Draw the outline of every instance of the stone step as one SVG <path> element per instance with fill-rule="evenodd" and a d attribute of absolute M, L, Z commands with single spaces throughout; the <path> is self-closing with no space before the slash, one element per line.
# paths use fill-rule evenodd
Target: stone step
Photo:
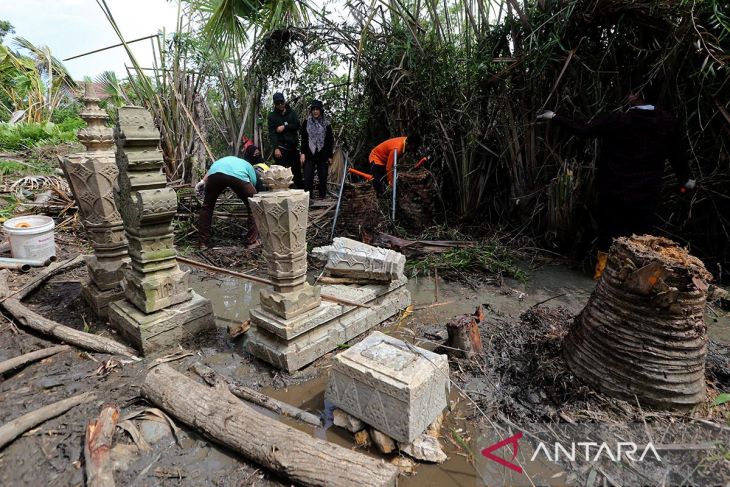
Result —
<path fill-rule="evenodd" d="M 356 308 L 323 300 L 319 307 L 287 320 L 258 308 L 250 311 L 252 325 L 285 340 L 291 340 Z M 370 304 L 379 297 L 403 286 L 407 283 L 407 278 L 403 277 L 388 284 L 371 284 L 359 286 L 349 285 L 326 285 L 321 287 L 321 294 L 329 295 L 364 304 Z"/>
<path fill-rule="evenodd" d="M 412 303 L 410 292 L 402 286 L 371 301 L 372 308 L 351 308 L 344 313 L 289 341 L 284 340 L 262 329 L 252 327 L 248 334 L 248 351 L 255 356 L 279 368 L 290 372 L 298 370 L 350 340 L 367 331 L 374 326 L 389 318 Z"/>

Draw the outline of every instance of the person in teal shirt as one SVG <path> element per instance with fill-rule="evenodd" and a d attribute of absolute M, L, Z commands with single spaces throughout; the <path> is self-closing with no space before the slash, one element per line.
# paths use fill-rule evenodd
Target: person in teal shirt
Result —
<path fill-rule="evenodd" d="M 250 210 L 248 199 L 257 193 L 256 189 L 257 177 L 254 167 L 246 160 L 231 155 L 217 160 L 212 164 L 203 180 L 195 186 L 198 192 L 204 192 L 204 199 L 199 218 L 199 246 L 204 247 L 210 247 L 212 216 L 218 197 L 229 187 L 240 199 L 244 201 L 249 211 L 245 244 L 248 249 L 258 245 L 258 232 L 254 218 Z"/>

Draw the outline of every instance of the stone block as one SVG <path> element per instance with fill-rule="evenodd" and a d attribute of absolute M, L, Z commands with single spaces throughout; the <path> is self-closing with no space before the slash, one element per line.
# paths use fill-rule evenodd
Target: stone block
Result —
<path fill-rule="evenodd" d="M 140 310 L 147 313 L 151 313 L 176 304 L 181 303 L 191 298 L 192 294 L 189 282 L 189 271 L 183 271 L 175 264 L 173 268 L 163 271 L 146 274 L 137 273 L 134 269 L 127 273 L 125 283 L 125 297 Z"/>
<path fill-rule="evenodd" d="M 268 289 L 262 289 L 260 292 L 260 305 L 263 310 L 267 312 L 285 319 L 291 319 L 308 311 L 318 307 L 321 303 L 320 292 L 320 286 L 312 286 L 305 282 L 293 291 L 283 293 Z"/>
<path fill-rule="evenodd" d="M 334 425 L 345 429 L 353 433 L 355 433 L 364 429 L 366 425 L 362 421 L 347 413 L 340 409 L 336 408 L 333 411 L 333 423 Z"/>
<path fill-rule="evenodd" d="M 130 266 L 130 259 L 126 257 L 120 259 L 108 260 L 100 260 L 97 255 L 84 256 L 86 262 L 90 278 L 100 290 L 111 290 L 119 288 L 124 276 L 125 272 Z"/>
<path fill-rule="evenodd" d="M 284 340 L 259 328 L 253 327 L 249 330 L 248 349 L 251 354 L 281 369 L 291 372 L 302 368 L 327 353 L 337 348 L 339 344 L 345 343 L 399 312 L 410 304 L 411 298 L 409 291 L 401 287 L 370 302 L 371 308 L 354 308 L 306 333 L 300 335 L 289 341 Z"/>
<path fill-rule="evenodd" d="M 348 306 L 325 300 L 318 307 L 291 319 L 287 320 L 258 308 L 250 310 L 251 321 L 253 325 L 286 340 L 290 340 L 346 313 L 354 309 L 354 306 Z M 406 284 L 408 279 L 404 277 L 385 285 L 375 284 L 360 286 L 330 285 L 322 286 L 322 293 L 336 297 L 340 297 L 356 302 L 365 304 Z"/>
<path fill-rule="evenodd" d="M 348 238 L 338 237 L 333 240 L 333 244 L 329 246 L 319 247 L 312 250 L 312 255 L 326 262 L 325 268 L 333 276 L 384 281 L 397 280 L 403 276 L 406 259 L 404 255 L 389 249 L 376 247 Z"/>
<path fill-rule="evenodd" d="M 183 340 L 207 329 L 215 328 L 215 321 L 212 306 L 209 300 L 193 292 L 191 299 L 183 303 L 168 307 L 160 311 L 148 314 L 143 313 L 126 300 L 113 302 L 109 306 L 109 319 L 111 326 L 117 330 L 122 336 L 145 355 L 157 350 L 175 346 Z"/>
<path fill-rule="evenodd" d="M 325 396 L 330 402 L 394 439 L 409 444 L 422 434 L 447 405 L 450 385 L 447 357 L 416 347 L 411 347 L 402 341 L 378 332 L 373 332 L 369 337 L 334 358 Z"/>
<path fill-rule="evenodd" d="M 107 319 L 108 315 L 108 306 L 113 302 L 125 299 L 124 290 L 119 284 L 114 288 L 106 290 L 102 290 L 95 285 L 93 281 L 88 281 L 81 286 L 81 293 L 83 298 L 98 318 Z"/>

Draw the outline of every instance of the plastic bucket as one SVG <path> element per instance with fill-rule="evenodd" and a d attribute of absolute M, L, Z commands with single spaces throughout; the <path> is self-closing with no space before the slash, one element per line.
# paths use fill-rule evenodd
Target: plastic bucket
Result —
<path fill-rule="evenodd" d="M 54 231 L 55 223 L 51 217 L 40 215 L 30 215 L 13 218 L 4 222 L 3 226 L 10 243 L 12 258 L 44 260 L 54 256 L 56 252 Z"/>

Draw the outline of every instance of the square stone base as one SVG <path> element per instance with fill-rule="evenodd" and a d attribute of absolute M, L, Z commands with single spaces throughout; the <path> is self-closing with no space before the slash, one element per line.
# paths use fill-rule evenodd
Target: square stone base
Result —
<path fill-rule="evenodd" d="M 318 307 L 321 303 L 320 292 L 320 286 L 312 286 L 305 282 L 298 290 L 290 292 L 278 292 L 274 290 L 264 289 L 260 290 L 260 304 L 261 308 L 269 313 L 280 316 L 285 319 L 291 319 L 308 311 Z"/>
<path fill-rule="evenodd" d="M 124 291 L 120 285 L 115 288 L 108 290 L 101 290 L 90 280 L 81 285 L 81 293 L 85 301 L 93 311 L 98 318 L 107 319 L 108 315 L 108 307 L 110 303 L 124 299 Z"/>
<path fill-rule="evenodd" d="M 411 303 L 410 292 L 404 287 L 400 287 L 369 302 L 370 308 L 351 308 L 317 327 L 288 341 L 281 338 L 258 327 L 252 327 L 248 334 L 248 349 L 251 354 L 281 369 L 291 372 L 300 369 L 346 342 L 367 331 L 374 326 L 394 315 Z"/>
<path fill-rule="evenodd" d="M 352 347 L 334 357 L 325 398 L 341 409 L 396 440 L 408 444 L 417 438 L 441 413 L 447 406 L 450 387 L 448 357 L 415 346 L 411 346 L 400 340 L 376 331 Z"/>
<path fill-rule="evenodd" d="M 184 339 L 194 335 L 206 329 L 215 328 L 215 319 L 210 301 L 192 291 L 192 299 L 146 315 L 126 300 L 118 301 L 110 304 L 108 316 L 111 325 L 144 355 L 157 350 L 175 346 Z"/>

